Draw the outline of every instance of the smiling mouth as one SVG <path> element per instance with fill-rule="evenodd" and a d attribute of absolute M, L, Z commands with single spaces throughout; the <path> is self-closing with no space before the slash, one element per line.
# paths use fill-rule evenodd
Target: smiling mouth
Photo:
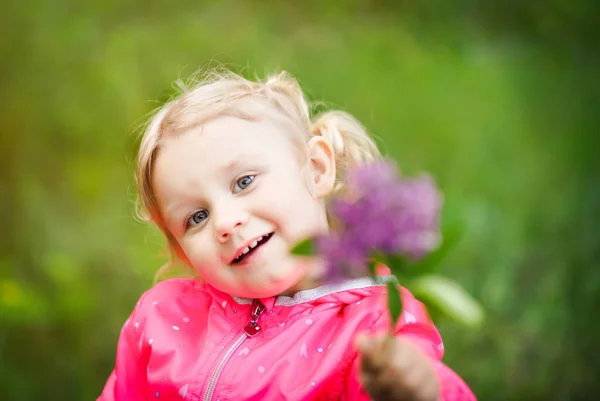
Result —
<path fill-rule="evenodd" d="M 240 256 L 239 256 L 232 261 L 231 264 L 237 264 L 244 260 L 247 257 L 251 255 L 255 251 L 262 245 L 266 243 L 272 237 L 273 233 L 269 233 L 269 234 L 263 236 L 257 240 L 255 244 L 254 243 L 244 249 L 244 250 Z"/>

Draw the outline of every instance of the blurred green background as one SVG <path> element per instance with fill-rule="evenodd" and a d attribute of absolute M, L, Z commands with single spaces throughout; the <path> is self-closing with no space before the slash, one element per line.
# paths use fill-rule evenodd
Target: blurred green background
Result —
<path fill-rule="evenodd" d="M 596 41 L 598 8 L 594 2 L 553 0 L 542 2 L 453 0 L 405 1 L 214 2 L 141 0 L 80 2 L 69 0 L 19 2 L 8 0 L 0 14 L 0 175 L 1 181 L 0 308 L 0 387 L 2 400 L 90 400 L 98 396 L 113 365 L 118 331 L 141 293 L 151 285 L 154 273 L 167 259 L 163 240 L 156 230 L 134 220 L 133 166 L 140 128 L 149 112 L 173 94 L 172 82 L 201 68 L 222 63 L 250 77 L 284 69 L 296 76 L 312 100 L 321 100 L 355 114 L 379 140 L 385 153 L 396 157 L 405 172 L 431 171 L 444 191 L 448 209 L 462 214 L 468 227 L 466 236 L 444 265 L 443 273 L 458 280 L 487 308 L 487 319 L 483 329 L 471 331 L 444 320 L 437 322 L 446 343 L 446 362 L 465 378 L 481 400 L 597 400 L 600 393 L 600 325 L 597 316 L 600 305 L 600 241 L 596 227 L 600 221 L 600 116 L 600 62 Z"/>

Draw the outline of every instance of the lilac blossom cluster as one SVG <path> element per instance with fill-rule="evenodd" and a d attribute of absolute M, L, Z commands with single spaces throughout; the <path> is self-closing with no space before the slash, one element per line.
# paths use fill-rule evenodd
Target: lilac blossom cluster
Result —
<path fill-rule="evenodd" d="M 431 177 L 424 175 L 415 179 L 401 178 L 394 163 L 386 161 L 359 166 L 349 171 L 344 196 L 334 199 L 331 204 L 331 214 L 337 225 L 328 235 L 317 239 L 316 246 L 318 253 L 325 256 L 328 267 L 328 281 L 334 281 L 349 277 L 368 276 L 368 260 L 374 253 L 400 255 L 416 261 L 437 247 L 440 239 L 440 211 L 442 204 L 442 199 Z"/>

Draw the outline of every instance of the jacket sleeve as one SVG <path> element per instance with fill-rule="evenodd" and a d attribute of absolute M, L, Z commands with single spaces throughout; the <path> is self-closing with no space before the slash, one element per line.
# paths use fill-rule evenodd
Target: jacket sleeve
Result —
<path fill-rule="evenodd" d="M 124 325 L 122 329 L 118 340 L 115 366 L 106 383 L 102 392 L 97 401 L 140 401 L 150 399 L 147 396 L 147 391 L 146 369 L 148 357 L 148 351 L 144 350 L 137 326 L 134 322 L 138 322 L 139 317 L 137 315 L 141 304 L 141 300 L 138 305 Z"/>
<path fill-rule="evenodd" d="M 396 336 L 409 340 L 419 347 L 424 354 L 430 358 L 437 373 L 440 386 L 439 401 L 476 401 L 476 397 L 462 379 L 452 370 L 441 362 L 444 351 L 441 336 L 431 320 L 424 305 L 413 296 L 407 289 L 400 287 L 403 304 L 403 311 L 396 326 Z M 370 400 L 369 396 L 361 386 L 359 377 L 360 362 L 358 356 L 354 361 L 348 376 L 346 386 L 347 391 L 343 400 L 347 401 L 362 400 Z M 374 333 L 385 331 L 389 325 L 388 313 L 383 313 L 371 330 Z"/>

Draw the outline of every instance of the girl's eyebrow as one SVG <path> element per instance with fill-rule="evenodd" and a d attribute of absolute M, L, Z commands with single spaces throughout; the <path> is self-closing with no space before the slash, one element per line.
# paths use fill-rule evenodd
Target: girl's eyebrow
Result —
<path fill-rule="evenodd" d="M 235 159 L 222 166 L 220 169 L 221 172 L 229 172 L 233 170 L 238 170 L 244 163 L 239 159 Z M 244 157 L 246 156 L 241 156 Z"/>
<path fill-rule="evenodd" d="M 184 208 L 184 205 L 180 203 L 176 203 L 166 208 L 165 212 L 165 216 L 167 220 L 175 220 L 175 215 L 176 217 L 179 213 L 180 215 L 180 210 Z"/>
<path fill-rule="evenodd" d="M 243 154 L 239 154 L 236 158 L 230 161 L 225 164 L 220 168 L 220 172 L 229 172 L 241 169 L 249 164 L 261 159 L 260 156 L 253 153 L 244 153 Z"/>
<path fill-rule="evenodd" d="M 180 216 L 188 213 L 190 208 L 192 207 L 189 202 L 192 201 L 188 199 L 182 200 L 183 199 L 178 199 L 165 206 L 165 211 L 163 216 L 165 220 L 172 222 L 176 222 L 180 217 Z M 194 205 L 198 200 L 194 201 Z"/>

